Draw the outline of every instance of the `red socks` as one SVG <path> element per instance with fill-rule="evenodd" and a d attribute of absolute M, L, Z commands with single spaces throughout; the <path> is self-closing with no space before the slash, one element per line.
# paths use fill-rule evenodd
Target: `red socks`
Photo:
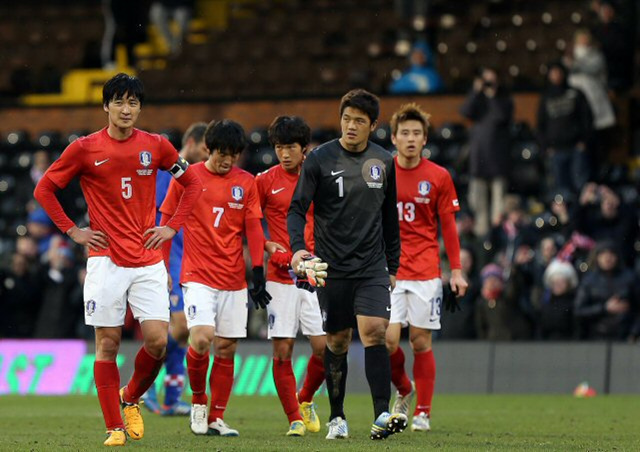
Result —
<path fill-rule="evenodd" d="M 413 372 L 415 381 L 417 401 L 414 415 L 418 415 L 420 412 L 424 412 L 428 415 L 430 414 L 435 382 L 436 368 L 433 350 L 419 353 L 414 353 L 414 361 Z"/>
<path fill-rule="evenodd" d="M 410 380 L 405 371 L 405 356 L 401 347 L 397 347 L 396 351 L 390 355 L 391 373 L 391 379 L 394 385 L 402 396 L 404 396 L 410 393 L 412 388 Z M 416 375 L 414 366 L 414 376 Z"/>
<path fill-rule="evenodd" d="M 302 420 L 299 410 L 299 404 L 295 394 L 296 390 L 296 383 L 294 374 L 292 369 L 291 360 L 283 360 L 274 358 L 273 363 L 273 376 L 278 395 L 284 410 L 288 418 L 289 423 L 298 420 Z"/>
<path fill-rule="evenodd" d="M 124 391 L 123 396 L 124 401 L 130 403 L 138 403 L 139 399 L 149 388 L 154 382 L 163 363 L 164 358 L 158 359 L 149 354 L 147 350 L 142 346 L 135 358 L 134 373 Z"/>
<path fill-rule="evenodd" d="M 187 366 L 191 390 L 192 390 L 192 404 L 207 405 L 208 399 L 206 392 L 206 378 L 209 365 L 209 353 L 207 352 L 202 355 L 198 354 L 190 345 L 187 351 Z"/>
<path fill-rule="evenodd" d="M 320 358 L 315 355 L 312 355 L 308 362 L 306 376 L 301 389 L 298 394 L 298 400 L 300 403 L 305 402 L 311 402 L 315 393 L 325 380 L 325 372 L 323 359 Z M 275 377 L 275 364 L 274 362 L 274 379 Z M 277 379 L 276 384 L 277 386 Z"/>
<path fill-rule="evenodd" d="M 124 424 L 120 412 L 119 393 L 120 379 L 119 371 L 114 361 L 94 361 L 94 379 L 100 404 L 107 429 L 112 430 L 116 428 L 124 428 Z"/>
<path fill-rule="evenodd" d="M 216 356 L 210 378 L 211 404 L 209 411 L 208 423 L 214 422 L 218 418 L 223 419 L 224 413 L 232 390 L 234 373 L 234 359 L 226 359 Z"/>

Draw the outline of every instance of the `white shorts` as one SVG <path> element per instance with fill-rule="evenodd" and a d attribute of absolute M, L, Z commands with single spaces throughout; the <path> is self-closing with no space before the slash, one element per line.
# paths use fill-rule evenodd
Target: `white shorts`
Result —
<path fill-rule="evenodd" d="M 214 326 L 216 336 L 227 338 L 245 338 L 247 334 L 248 304 L 248 297 L 247 288 L 236 291 L 219 290 L 206 285 L 194 282 L 189 282 L 182 285 L 184 301 L 184 310 L 187 320 L 187 325 L 189 329 L 195 326 Z"/>
<path fill-rule="evenodd" d="M 322 326 L 322 318 L 317 295 L 306 290 L 297 288 L 296 285 L 267 281 L 266 289 L 273 298 L 267 306 L 268 320 L 268 338 L 296 338 L 299 328 L 305 336 L 316 336 L 325 335 Z"/>
<path fill-rule="evenodd" d="M 423 281 L 403 280 L 397 281 L 396 286 L 391 295 L 391 308 L 390 323 L 401 323 L 404 328 L 409 324 L 415 327 L 431 330 L 440 330 L 441 326 L 440 322 L 443 293 L 442 279 L 438 278 Z"/>
<path fill-rule="evenodd" d="M 107 256 L 89 257 L 87 264 L 87 273 L 83 290 L 84 296 L 84 312 L 86 325 L 97 327 L 115 327 L 124 325 L 127 301 L 135 318 L 141 322 L 148 320 L 158 320 L 169 322 L 170 315 L 167 271 L 163 262 L 148 266 L 138 267 L 119 267 Z"/>

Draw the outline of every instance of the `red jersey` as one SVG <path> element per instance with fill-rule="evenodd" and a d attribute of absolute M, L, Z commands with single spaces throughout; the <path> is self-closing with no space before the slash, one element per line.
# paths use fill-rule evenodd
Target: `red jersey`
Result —
<path fill-rule="evenodd" d="M 440 268 L 437 215 L 459 211 L 459 204 L 452 178 L 446 169 L 428 160 L 423 158 L 418 166 L 408 170 L 400 167 L 396 158 L 395 165 L 396 169 L 397 201 L 400 228 L 401 248 L 400 266 L 397 275 L 397 280 L 427 280 L 440 277 Z"/>
<path fill-rule="evenodd" d="M 292 174 L 283 169 L 281 165 L 277 165 L 256 176 L 256 182 L 261 206 L 267 223 L 271 241 L 277 242 L 291 252 L 287 228 L 287 216 L 292 197 L 299 178 L 299 174 Z M 287 284 L 294 284 L 287 270 L 278 267 L 268 262 L 267 280 Z M 313 206 L 311 206 L 306 217 L 307 221 L 305 229 L 305 241 L 307 245 L 307 251 L 313 252 L 314 245 L 313 236 Z"/>
<path fill-rule="evenodd" d="M 45 173 L 57 187 L 63 189 L 77 174 L 87 203 L 91 229 L 104 232 L 109 240 L 108 248 L 95 251 L 89 248 L 89 256 L 109 256 L 116 265 L 123 267 L 140 267 L 154 264 L 162 261 L 162 249 L 150 250 L 143 248 L 148 237 L 142 236 L 146 230 L 155 226 L 156 209 L 155 204 L 156 176 L 158 169 L 169 170 L 179 158 L 178 152 L 165 138 L 134 128 L 131 137 L 121 141 L 111 138 L 105 128 L 100 131 L 73 141 Z"/>
<path fill-rule="evenodd" d="M 229 173 L 222 175 L 211 173 L 202 161 L 189 167 L 198 176 L 203 186 L 203 191 L 190 216 L 184 224 L 184 247 L 180 283 L 193 282 L 200 283 L 216 289 L 234 291 L 246 288 L 245 265 L 243 254 L 243 235 L 245 227 L 245 220 L 262 218 L 255 182 L 251 174 L 234 166 Z M 173 215 L 185 189 L 179 184 L 172 180 L 166 197 L 159 210 L 164 214 Z"/>

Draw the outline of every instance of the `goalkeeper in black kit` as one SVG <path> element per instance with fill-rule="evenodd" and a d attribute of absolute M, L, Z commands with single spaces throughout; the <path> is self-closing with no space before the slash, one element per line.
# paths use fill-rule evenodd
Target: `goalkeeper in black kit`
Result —
<path fill-rule="evenodd" d="M 304 162 L 288 213 L 288 227 L 293 255 L 291 266 L 318 286 L 318 296 L 323 318 L 323 327 L 327 334 L 327 348 L 325 352 L 325 374 L 331 409 L 327 439 L 348 438 L 349 432 L 343 407 L 347 374 L 347 354 L 353 329 L 356 325 L 365 350 L 365 369 L 373 400 L 375 420 L 371 429 L 370 439 L 384 439 L 407 428 L 406 415 L 389 413 L 390 385 L 391 376 L 389 358 L 384 342 L 390 314 L 390 292 L 395 284 L 395 276 L 399 266 L 400 244 L 396 199 L 395 167 L 390 152 L 367 140 L 375 128 L 379 113 L 379 99 L 365 90 L 352 90 L 343 97 L 340 106 L 341 138 L 323 144 L 310 153 Z M 304 236 L 305 216 L 312 202 L 314 206 L 314 232 L 316 256 L 312 256 L 305 248 Z"/>

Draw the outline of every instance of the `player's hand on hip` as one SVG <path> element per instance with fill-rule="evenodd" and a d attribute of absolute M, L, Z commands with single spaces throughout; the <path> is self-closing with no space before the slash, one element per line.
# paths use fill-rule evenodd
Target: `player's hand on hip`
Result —
<path fill-rule="evenodd" d="M 311 285 L 315 287 L 324 287 L 326 283 L 328 264 L 322 261 L 320 258 L 309 253 L 301 255 L 296 259 L 300 251 L 297 251 L 292 260 L 292 267 L 297 275 L 301 277 L 306 277 Z"/>
<path fill-rule="evenodd" d="M 159 249 L 164 242 L 172 239 L 176 235 L 177 231 L 167 226 L 157 226 L 147 230 L 143 235 L 145 238 L 147 235 L 151 235 L 147 240 L 144 245 L 146 249 Z"/>
<path fill-rule="evenodd" d="M 468 287 L 468 283 L 464 278 L 460 269 L 454 269 L 451 273 L 450 284 L 451 290 L 455 293 L 457 297 L 462 297 L 466 294 Z"/>
<path fill-rule="evenodd" d="M 109 246 L 107 235 L 100 231 L 94 231 L 88 227 L 84 228 L 79 228 L 75 226 L 67 231 L 67 235 L 76 243 L 88 247 L 92 250 L 97 251 L 101 249 L 105 249 Z"/>
<path fill-rule="evenodd" d="M 263 267 L 253 267 L 253 288 L 249 290 L 249 293 L 256 309 L 263 308 L 264 310 L 272 298 L 266 289 L 266 284 Z"/>
<path fill-rule="evenodd" d="M 389 275 L 390 279 L 391 291 L 395 290 L 397 279 L 395 275 Z"/>
<path fill-rule="evenodd" d="M 279 251 L 282 252 L 287 252 L 287 249 L 282 245 L 276 242 L 272 241 L 266 241 L 264 247 L 264 251 L 266 251 L 269 255 L 273 255 L 275 253 Z"/>

